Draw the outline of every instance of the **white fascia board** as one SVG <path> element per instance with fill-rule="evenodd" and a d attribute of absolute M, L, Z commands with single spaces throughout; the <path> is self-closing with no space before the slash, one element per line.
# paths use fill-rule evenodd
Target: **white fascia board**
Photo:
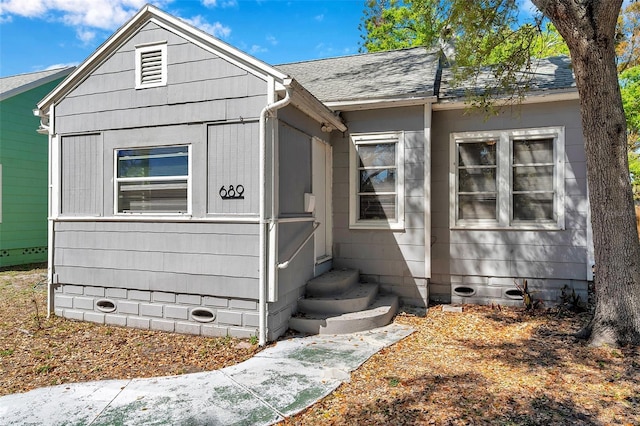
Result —
<path fill-rule="evenodd" d="M 37 104 L 38 109 L 42 111 L 46 111 L 50 105 L 59 100 L 64 94 L 69 92 L 80 84 L 91 70 L 98 67 L 109 55 L 112 46 L 124 39 L 126 39 L 138 29 L 138 21 L 142 19 L 149 11 L 150 5 L 146 5 L 133 17 L 115 32 L 92 54 L 81 63 L 60 85 Z"/>
<path fill-rule="evenodd" d="M 176 33 L 182 37 L 246 70 L 259 77 L 266 80 L 266 75 L 271 75 L 280 83 L 288 76 L 265 63 L 225 43 L 202 31 L 197 29 L 151 5 L 147 4 L 132 18 L 114 33 L 91 55 L 80 64 L 67 78 L 64 82 L 37 104 L 38 110 L 47 111 L 49 106 L 79 85 L 93 69 L 97 68 L 100 64 L 110 57 L 113 47 L 125 42 L 136 33 L 143 22 L 150 21 L 155 23 L 168 30 Z"/>
<path fill-rule="evenodd" d="M 326 106 L 335 111 L 351 111 L 375 109 L 414 106 L 420 106 L 429 103 L 434 103 L 438 100 L 436 96 L 423 96 L 425 97 L 399 98 L 371 99 L 348 101 L 343 101 L 325 102 Z"/>
<path fill-rule="evenodd" d="M 531 104 L 576 100 L 580 98 L 577 90 L 572 90 L 570 91 L 564 91 L 544 92 L 527 95 L 521 100 L 512 101 L 507 99 L 498 99 L 495 101 L 497 106 L 502 106 L 512 104 Z M 457 99 L 452 101 L 440 101 L 433 104 L 433 111 L 468 109 L 473 106 L 464 100 Z"/>
<path fill-rule="evenodd" d="M 342 132 L 346 131 L 347 128 L 340 117 L 338 116 L 330 109 L 316 98 L 294 79 L 290 79 L 288 86 L 292 89 L 292 103 L 303 112 L 321 123 L 330 125 L 332 127 Z"/>
<path fill-rule="evenodd" d="M 150 19 L 155 23 L 170 31 L 179 29 L 181 31 L 179 35 L 199 46 L 217 55 L 263 79 L 266 79 L 265 75 L 271 75 L 277 80 L 283 81 L 288 76 L 264 62 L 216 38 L 209 34 L 192 26 L 177 18 L 151 5 L 145 6 L 156 19 Z"/>

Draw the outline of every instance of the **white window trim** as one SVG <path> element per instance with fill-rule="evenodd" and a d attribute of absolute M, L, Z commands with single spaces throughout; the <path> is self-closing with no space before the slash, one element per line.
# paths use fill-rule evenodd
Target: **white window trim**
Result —
<path fill-rule="evenodd" d="M 349 225 L 350 229 L 381 229 L 404 230 L 404 206 L 405 202 L 404 191 L 404 132 L 383 132 L 381 133 L 355 133 L 350 135 L 350 150 L 349 173 L 350 188 L 349 205 Z M 396 209 L 396 219 L 378 220 L 360 220 L 358 217 L 358 195 L 359 175 L 358 158 L 356 149 L 356 145 L 363 144 L 372 144 L 395 141 L 397 147 L 396 154 L 397 187 L 396 190 L 397 204 Z"/>
<path fill-rule="evenodd" d="M 546 229 L 561 230 L 565 229 L 565 129 L 561 126 L 550 127 L 488 131 L 450 133 L 450 225 L 452 229 L 508 229 L 531 230 Z M 513 147 L 512 140 L 523 137 L 532 138 L 554 138 L 554 208 L 555 220 L 547 221 L 517 221 L 511 220 L 513 206 L 512 187 L 512 165 Z M 457 143 L 461 141 L 467 142 L 488 140 L 493 139 L 498 140 L 497 155 L 497 219 L 459 220 L 458 215 L 458 162 Z"/>
<path fill-rule="evenodd" d="M 114 149 L 114 154 L 113 179 L 114 183 L 113 206 L 115 216 L 124 216 L 129 217 L 133 216 L 176 217 L 190 217 L 192 214 L 192 178 L 193 174 L 192 169 L 192 144 L 172 144 L 170 145 L 146 146 L 119 148 Z M 178 146 L 187 146 L 188 150 L 188 165 L 187 188 L 187 211 L 171 213 L 167 212 L 118 212 L 118 206 L 119 196 L 118 183 L 125 181 L 131 181 L 135 178 L 118 178 L 118 152 L 124 150 L 159 148 L 177 147 Z M 159 177 L 153 179 L 155 180 L 175 180 L 176 177 Z M 143 177 L 139 180 L 145 180 Z"/>
<path fill-rule="evenodd" d="M 155 87 L 166 86 L 167 82 L 167 41 L 150 43 L 135 46 L 135 89 L 143 89 Z M 142 54 L 151 51 L 155 51 L 160 49 L 162 66 L 161 71 L 161 77 L 159 81 L 155 81 L 151 83 L 142 83 Z"/>

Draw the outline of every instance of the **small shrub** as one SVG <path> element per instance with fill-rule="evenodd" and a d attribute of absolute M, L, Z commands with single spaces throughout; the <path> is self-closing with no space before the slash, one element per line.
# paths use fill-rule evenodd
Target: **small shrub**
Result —
<path fill-rule="evenodd" d="M 575 289 L 569 287 L 565 284 L 561 291 L 561 308 L 566 309 L 570 311 L 578 313 L 587 311 L 586 302 L 582 301 L 580 296 L 576 294 Z"/>
<path fill-rule="evenodd" d="M 521 284 L 514 280 L 514 283 L 517 289 L 522 293 L 523 299 L 523 303 L 526 310 L 531 311 L 535 310 L 539 308 L 543 305 L 543 301 L 541 299 L 532 297 L 534 293 L 529 291 L 527 280 L 523 278 L 522 284 Z"/>

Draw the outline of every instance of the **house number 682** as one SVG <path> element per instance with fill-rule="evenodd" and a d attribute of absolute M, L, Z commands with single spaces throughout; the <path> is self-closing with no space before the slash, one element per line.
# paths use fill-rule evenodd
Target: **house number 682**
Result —
<path fill-rule="evenodd" d="M 230 185 L 226 188 L 224 185 L 220 188 L 219 193 L 222 199 L 244 199 L 243 192 L 244 194 L 244 186 L 239 184 L 240 185 Z"/>

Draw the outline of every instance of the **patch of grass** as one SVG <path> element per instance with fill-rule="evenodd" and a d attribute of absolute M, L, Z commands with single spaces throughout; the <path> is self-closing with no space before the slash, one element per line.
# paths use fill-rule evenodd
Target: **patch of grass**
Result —
<path fill-rule="evenodd" d="M 36 368 L 36 372 L 39 374 L 47 374 L 54 369 L 53 368 L 51 365 L 47 364 L 39 366 Z"/>
<path fill-rule="evenodd" d="M 14 351 L 14 349 L 7 349 L 3 350 L 0 350 L 0 356 L 3 357 L 7 357 L 13 355 Z"/>
<path fill-rule="evenodd" d="M 388 378 L 388 385 L 391 387 L 397 387 L 401 382 L 399 378 L 395 377 L 392 377 Z"/>

